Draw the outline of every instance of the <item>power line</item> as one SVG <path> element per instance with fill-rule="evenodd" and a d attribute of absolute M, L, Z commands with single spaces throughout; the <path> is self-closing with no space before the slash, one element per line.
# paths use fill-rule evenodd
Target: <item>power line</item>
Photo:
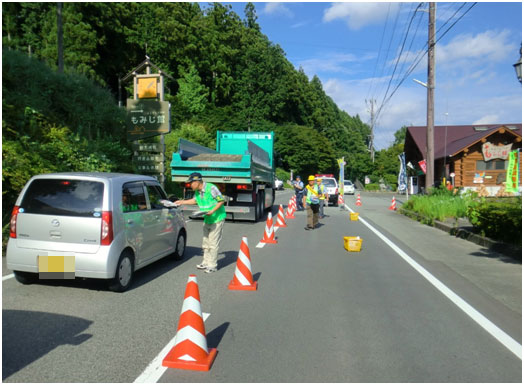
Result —
<path fill-rule="evenodd" d="M 410 52 L 416 37 L 418 33 L 419 28 L 423 18 L 422 16 L 423 16 L 421 12 L 418 13 L 419 17 L 418 23 L 414 33 L 413 34 L 410 44 L 406 52 L 406 55 Z M 407 64 L 407 60 L 405 60 L 402 62 L 402 66 L 399 72 L 399 76 L 397 77 L 397 81 L 398 81 L 400 77 L 400 73 L 404 73 L 405 65 Z"/>
<path fill-rule="evenodd" d="M 377 121 L 384 107 L 389 101 L 396 92 L 400 86 L 405 80 L 413 71 L 417 66 L 422 59 L 429 50 L 429 48 L 424 51 L 422 55 L 408 70 L 408 71 L 396 87 L 392 92 L 390 96 L 383 102 L 377 111 L 375 121 Z M 438 38 L 435 42 L 435 46 L 438 41 L 439 41 L 459 22 L 477 3 L 476 1 Z M 450 18 L 446 21 L 445 25 L 453 18 L 458 11 Z M 460 9 L 467 3 L 465 3 L 458 9 Z M 437 31 L 435 35 L 439 32 Z M 441 27 L 439 30 L 443 28 Z M 427 46 L 427 42 L 425 46 Z"/>
<path fill-rule="evenodd" d="M 390 40 L 389 41 L 388 47 L 382 68 L 379 78 L 383 76 L 386 63 L 387 63 L 390 50 L 392 41 L 395 34 L 396 29 L 400 12 L 401 6 L 402 8 L 402 3 L 399 3 L 399 7 L 396 15 L 392 31 Z"/>
<path fill-rule="evenodd" d="M 372 89 L 375 78 L 376 70 L 379 60 L 380 56 L 380 52 L 382 52 L 382 45 L 388 20 L 389 18 L 389 14 L 391 3 L 388 4 L 388 9 L 386 18 L 386 22 L 384 23 L 384 27 L 382 33 L 381 39 L 380 41 L 378 53 L 374 68 L 372 77 L 372 81 L 368 90 L 368 92 L 366 98 L 368 97 L 371 90 Z"/>
<path fill-rule="evenodd" d="M 411 18 L 406 32 L 401 46 L 400 51 L 398 56 L 394 67 L 393 72 L 389 81 L 388 84 L 382 103 L 384 103 L 384 101 L 390 88 L 392 80 L 393 80 L 398 64 L 402 55 L 405 44 L 406 41 L 409 33 L 410 28 L 417 11 L 422 5 L 422 3 L 419 3 L 419 4 L 413 13 Z"/>

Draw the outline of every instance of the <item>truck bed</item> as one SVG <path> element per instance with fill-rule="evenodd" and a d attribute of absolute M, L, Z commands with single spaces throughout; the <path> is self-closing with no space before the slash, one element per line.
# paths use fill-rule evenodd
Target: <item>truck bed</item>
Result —
<path fill-rule="evenodd" d="M 201 161 L 222 162 L 241 162 L 242 160 L 242 155 L 220 154 L 200 154 L 195 156 L 188 158 L 188 161 Z"/>

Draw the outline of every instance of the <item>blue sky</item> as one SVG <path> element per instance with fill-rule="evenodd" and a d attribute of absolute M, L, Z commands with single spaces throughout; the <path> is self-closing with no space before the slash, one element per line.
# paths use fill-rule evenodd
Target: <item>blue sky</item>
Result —
<path fill-rule="evenodd" d="M 376 109 L 382 106 L 375 129 L 375 148 L 387 148 L 394 140 L 393 133 L 404 125 L 426 125 L 426 89 L 411 79 L 427 82 L 427 54 L 423 57 L 410 75 L 406 75 L 408 69 L 426 48 L 428 29 L 428 3 L 422 3 L 421 11 L 414 12 L 419 3 L 364 3 L 346 2 L 342 3 L 320 2 L 254 2 L 262 32 L 274 43 L 282 47 L 289 61 L 297 68 L 302 67 L 310 79 L 315 75 L 319 77 L 327 94 L 344 110 L 353 116 L 358 114 L 364 122 L 370 123 L 369 100 L 376 100 Z M 516 77 L 513 64 L 519 60 L 522 37 L 522 4 L 518 2 L 479 2 L 444 35 L 445 30 L 459 18 L 473 3 L 455 3 L 438 3 L 436 13 L 437 44 L 436 51 L 435 125 L 483 124 L 502 123 L 522 123 L 522 88 Z M 244 20 L 245 2 L 231 3 L 235 12 Z M 403 78 L 406 78 L 387 102 L 382 104 L 389 84 L 388 98 Z M 400 47 L 406 39 L 403 52 L 399 59 Z M 406 32 L 411 19 L 411 26 L 406 37 Z M 397 70 L 392 76 L 398 58 Z"/>

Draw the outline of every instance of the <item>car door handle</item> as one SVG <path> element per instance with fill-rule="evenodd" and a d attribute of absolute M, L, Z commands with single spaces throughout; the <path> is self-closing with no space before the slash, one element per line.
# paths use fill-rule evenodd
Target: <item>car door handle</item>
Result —
<path fill-rule="evenodd" d="M 134 224 L 134 221 L 132 219 L 128 219 L 127 223 L 130 224 Z"/>

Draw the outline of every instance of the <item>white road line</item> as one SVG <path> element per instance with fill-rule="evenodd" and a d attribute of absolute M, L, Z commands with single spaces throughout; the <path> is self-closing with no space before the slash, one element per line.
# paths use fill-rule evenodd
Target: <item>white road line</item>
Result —
<path fill-rule="evenodd" d="M 14 274 L 10 274 L 2 277 L 2 281 L 8 280 L 9 279 L 14 278 Z"/>
<path fill-rule="evenodd" d="M 166 355 L 167 355 L 174 345 L 176 337 L 176 334 L 173 338 L 151 362 L 142 373 L 133 383 L 155 383 L 158 381 L 168 368 L 163 366 L 162 367 L 162 362 Z M 202 314 L 204 323 L 211 314 L 203 312 Z"/>
<path fill-rule="evenodd" d="M 372 231 L 389 246 L 401 257 L 443 294 L 478 324 L 520 359 L 522 360 L 522 346 L 516 341 L 470 305 L 421 266 L 390 240 L 361 217 L 359 215 L 359 220 Z M 350 212 L 354 212 L 352 209 L 345 205 Z"/>
<path fill-rule="evenodd" d="M 257 248 L 263 248 L 266 244 L 267 243 L 259 242 L 256 247 Z M 277 227 L 273 226 L 274 230 L 274 234 L 276 235 L 276 233 L 279 229 L 279 227 Z M 264 228 L 264 233 L 265 231 L 265 226 Z"/>

